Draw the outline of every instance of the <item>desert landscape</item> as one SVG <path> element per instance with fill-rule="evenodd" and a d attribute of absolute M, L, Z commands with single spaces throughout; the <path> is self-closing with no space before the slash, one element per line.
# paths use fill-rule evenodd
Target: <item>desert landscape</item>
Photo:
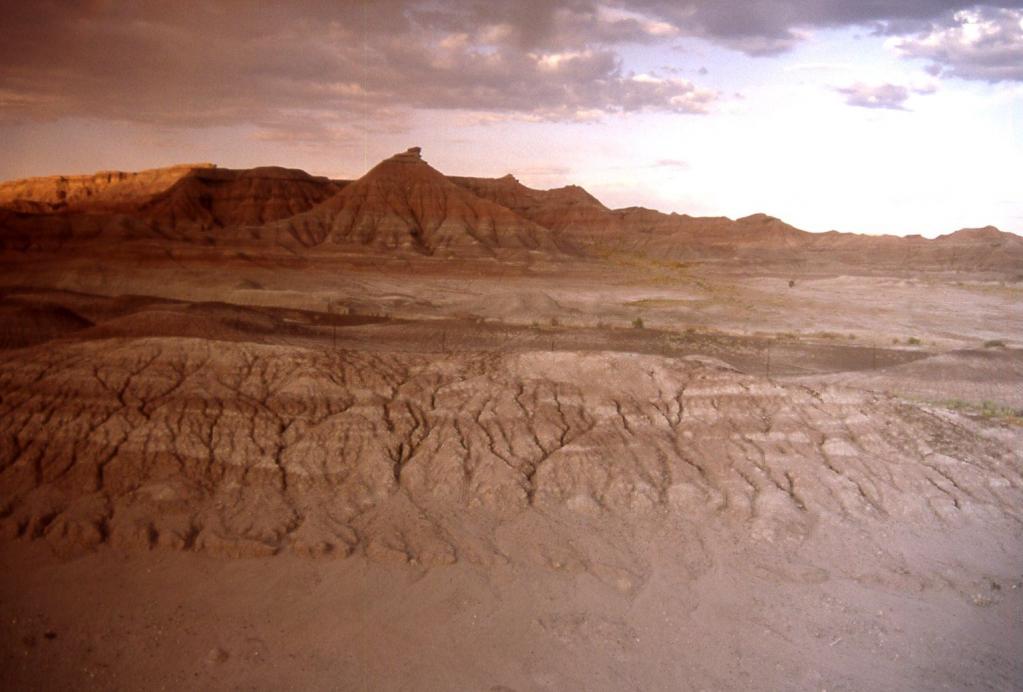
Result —
<path fill-rule="evenodd" d="M 356 180 L 330 180 L 283 168 L 232 170 L 205 165 L 12 181 L 0 185 L 4 333 L 0 363 L 0 531 L 5 567 L 0 585 L 0 662 L 8 688 L 141 689 L 716 689 L 1013 688 L 1023 677 L 1018 651 L 1023 635 L 1023 312 L 1023 238 L 991 228 L 962 230 L 934 239 L 806 233 L 763 214 L 734 221 L 606 207 L 580 187 L 534 190 L 512 178 L 450 177 L 431 167 L 417 147 L 386 159 Z"/>
<path fill-rule="evenodd" d="M 1023 691 L 1023 198 L 1018 191 L 1023 153 L 1023 0 L 520 0 L 36 1 L 0 5 L 0 690 L 313 690 L 440 692 Z"/>

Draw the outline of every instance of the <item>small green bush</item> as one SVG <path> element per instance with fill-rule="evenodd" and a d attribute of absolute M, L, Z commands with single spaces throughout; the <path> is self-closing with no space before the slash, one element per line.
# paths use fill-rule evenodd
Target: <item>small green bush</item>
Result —
<path fill-rule="evenodd" d="M 920 339 L 915 337 L 909 337 L 906 343 L 910 345 L 919 345 L 922 343 Z"/>
<path fill-rule="evenodd" d="M 982 345 L 986 348 L 1005 348 L 1006 346 L 1005 342 L 1001 340 L 989 340 Z"/>
<path fill-rule="evenodd" d="M 644 328 L 644 323 L 641 317 L 637 317 L 632 321 L 632 326 L 635 328 L 640 329 Z"/>

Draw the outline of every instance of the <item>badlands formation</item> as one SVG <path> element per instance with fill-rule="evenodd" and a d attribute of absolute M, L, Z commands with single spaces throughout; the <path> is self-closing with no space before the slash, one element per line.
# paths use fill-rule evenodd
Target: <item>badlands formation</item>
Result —
<path fill-rule="evenodd" d="M 635 208 L 610 210 L 579 186 L 534 191 L 515 180 L 445 176 L 412 149 L 384 161 L 356 181 L 330 180 L 283 168 L 228 170 L 205 164 L 138 172 L 32 179 L 0 184 L 0 523 L 0 672 L 12 688 L 403 689 L 1012 689 L 1023 681 L 1023 342 L 1023 238 L 987 227 L 925 238 L 803 232 L 771 217 L 699 218 Z"/>

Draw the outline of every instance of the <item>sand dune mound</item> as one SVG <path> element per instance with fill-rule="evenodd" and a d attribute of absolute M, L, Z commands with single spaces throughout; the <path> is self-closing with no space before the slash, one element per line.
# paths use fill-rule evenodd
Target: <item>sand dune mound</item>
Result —
<path fill-rule="evenodd" d="M 239 555 L 290 552 L 345 555 L 356 549 L 374 557 L 434 564 L 453 561 L 478 542 L 467 533 L 543 507 L 632 519 L 667 512 L 723 525 L 748 526 L 754 540 L 797 540 L 825 517 L 927 524 L 936 522 L 1021 521 L 1020 431 L 994 434 L 976 422 L 846 390 L 785 387 L 709 363 L 614 353 L 463 354 L 439 359 L 406 354 L 319 351 L 190 339 L 167 338 L 86 342 L 13 357 L 0 364 L 2 529 L 6 537 L 43 538 L 59 550 L 87 550 L 107 542 L 138 548 L 157 546 Z"/>

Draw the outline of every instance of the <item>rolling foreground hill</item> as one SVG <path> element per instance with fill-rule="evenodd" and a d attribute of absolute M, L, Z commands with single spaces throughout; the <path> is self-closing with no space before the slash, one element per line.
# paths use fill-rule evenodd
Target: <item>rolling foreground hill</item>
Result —
<path fill-rule="evenodd" d="M 15 688 L 398 689 L 1014 689 L 1023 677 L 1018 651 L 1023 637 L 1023 374 L 1022 239 L 987 227 L 933 239 L 806 233 L 762 214 L 733 221 L 606 207 L 579 187 L 534 191 L 515 180 L 448 177 L 428 165 L 415 148 L 385 160 L 356 181 L 333 181 L 278 167 L 236 171 L 201 166 L 0 183 L 0 554 L 0 672 Z"/>

